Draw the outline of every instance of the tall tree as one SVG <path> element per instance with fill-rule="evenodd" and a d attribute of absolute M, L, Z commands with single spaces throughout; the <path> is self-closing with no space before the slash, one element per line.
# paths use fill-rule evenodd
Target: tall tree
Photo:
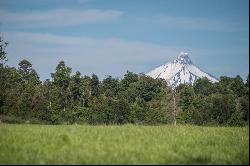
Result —
<path fill-rule="evenodd" d="M 129 87 L 129 85 L 137 81 L 138 81 L 138 75 L 132 72 L 127 71 L 127 72 L 124 76 L 124 77 L 121 82 L 122 87 L 122 91 L 123 90 Z"/>
<path fill-rule="evenodd" d="M 0 67 L 1 67 L 6 63 L 7 59 L 7 52 L 6 54 L 5 49 L 8 44 L 8 43 L 3 41 L 2 37 L 0 35 Z"/>
<path fill-rule="evenodd" d="M 119 86 L 119 80 L 114 78 L 111 77 L 113 76 L 109 76 L 103 80 L 101 86 L 101 93 L 110 98 L 114 97 L 117 94 Z"/>
<path fill-rule="evenodd" d="M 196 94 L 201 94 L 206 96 L 212 93 L 213 93 L 213 83 L 208 80 L 208 78 L 204 77 L 205 78 L 200 78 L 195 81 L 193 87 Z"/>
<path fill-rule="evenodd" d="M 82 79 L 82 85 L 83 91 L 82 96 L 83 94 L 83 99 L 82 103 L 83 101 L 82 105 L 85 107 L 88 107 L 89 101 L 91 97 L 91 77 L 85 75 Z"/>
<path fill-rule="evenodd" d="M 235 78 L 234 77 L 229 86 L 229 88 L 239 97 L 241 97 L 245 94 L 246 90 L 244 83 L 242 79 L 238 74 Z"/>
<path fill-rule="evenodd" d="M 32 64 L 28 61 L 25 59 L 21 61 L 20 61 L 18 65 L 19 65 L 18 70 L 22 78 L 22 82 L 26 84 L 31 84 L 36 85 L 40 83 L 39 77 L 36 71 L 32 68 Z"/>
<path fill-rule="evenodd" d="M 6 71 L 6 70 L 3 65 L 4 65 L 7 60 L 7 56 L 6 55 L 7 53 L 5 52 L 5 48 L 7 45 L 7 43 L 4 43 L 1 36 L 0 37 L 0 107 L 4 105 L 6 93 L 6 83 L 8 75 Z"/>
<path fill-rule="evenodd" d="M 70 90 L 71 92 L 74 105 L 75 106 L 83 106 L 83 99 L 84 101 L 83 93 L 83 89 L 82 85 L 83 87 L 82 81 L 81 74 L 78 70 L 72 77 L 71 79 L 70 86 Z"/>
<path fill-rule="evenodd" d="M 250 97 L 249 96 L 249 74 L 248 74 L 245 85 L 246 89 L 246 96 Z"/>
<path fill-rule="evenodd" d="M 246 84 L 245 84 L 248 88 L 249 86 L 249 73 L 246 80 Z"/>
<path fill-rule="evenodd" d="M 56 72 L 51 74 L 52 78 L 52 82 L 55 86 L 57 94 L 57 101 L 56 101 L 59 105 L 60 109 L 65 111 L 66 107 L 66 106 L 70 104 L 70 100 L 69 98 L 70 94 L 69 87 L 70 80 L 71 68 L 67 67 L 64 62 L 65 61 L 60 61 L 56 68 Z"/>
<path fill-rule="evenodd" d="M 98 96 L 99 92 L 99 84 L 100 84 L 98 76 L 94 74 L 92 74 L 91 83 L 90 81 L 91 91 L 91 95 L 94 96 Z"/>
<path fill-rule="evenodd" d="M 192 104 L 195 97 L 195 93 L 193 87 L 189 85 L 184 85 L 178 94 L 180 98 L 178 104 L 182 110 L 178 116 L 178 119 L 183 123 L 190 123 L 192 120 L 192 116 L 194 108 L 194 106 Z"/>
<path fill-rule="evenodd" d="M 210 109 L 208 110 L 212 121 L 221 124 L 225 124 L 230 118 L 234 111 L 235 113 L 236 109 L 236 104 L 235 95 L 221 94 L 216 93 L 211 95 L 210 94 L 208 102 L 210 103 Z"/>

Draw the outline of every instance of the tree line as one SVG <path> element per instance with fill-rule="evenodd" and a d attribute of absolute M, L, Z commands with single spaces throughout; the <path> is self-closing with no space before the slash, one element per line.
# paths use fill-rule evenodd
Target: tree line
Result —
<path fill-rule="evenodd" d="M 168 86 L 166 82 L 162 79 L 154 79 L 143 74 L 137 74 L 129 71 L 120 79 L 109 76 L 100 81 L 97 75 L 93 74 L 90 76 L 82 76 L 80 72 L 72 73 L 71 68 L 66 65 L 64 61 L 60 61 L 51 75 L 51 79 L 41 81 L 31 62 L 25 59 L 19 62 L 18 68 L 7 66 L 7 53 L 4 51 L 7 45 L 0 37 L 0 121 L 4 123 L 28 123 L 51 124 L 72 124 L 76 123 L 81 124 L 124 124 L 128 123 L 153 125 L 160 124 L 176 124 L 217 125 L 224 125 L 237 126 L 248 125 L 249 121 L 249 75 L 246 82 L 239 76 L 233 78 L 222 76 L 217 83 L 212 83 L 206 78 L 197 79 L 193 85 L 182 84 L 174 89 Z"/>

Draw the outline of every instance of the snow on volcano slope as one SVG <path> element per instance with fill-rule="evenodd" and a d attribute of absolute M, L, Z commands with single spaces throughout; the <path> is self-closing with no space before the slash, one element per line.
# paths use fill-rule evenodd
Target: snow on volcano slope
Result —
<path fill-rule="evenodd" d="M 182 83 L 183 84 L 193 84 L 196 79 L 199 78 L 206 77 L 212 82 L 218 82 L 218 80 L 213 76 L 203 71 L 194 65 L 188 56 L 188 53 L 181 52 L 179 56 L 173 61 L 164 65 L 158 67 L 150 72 L 145 75 L 147 75 L 153 78 L 163 78 L 173 86 L 175 87 Z"/>

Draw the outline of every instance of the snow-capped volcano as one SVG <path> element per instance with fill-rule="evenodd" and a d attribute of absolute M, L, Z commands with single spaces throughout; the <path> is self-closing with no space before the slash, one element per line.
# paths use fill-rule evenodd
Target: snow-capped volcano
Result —
<path fill-rule="evenodd" d="M 218 82 L 218 80 L 213 76 L 203 71 L 194 65 L 188 56 L 188 53 L 182 52 L 181 52 L 177 58 L 175 60 L 171 62 L 158 67 L 150 72 L 145 75 L 147 75 L 153 78 L 162 78 L 166 80 L 171 86 L 175 87 L 182 83 L 183 84 L 193 84 L 196 79 L 199 78 L 206 77 L 212 82 Z"/>

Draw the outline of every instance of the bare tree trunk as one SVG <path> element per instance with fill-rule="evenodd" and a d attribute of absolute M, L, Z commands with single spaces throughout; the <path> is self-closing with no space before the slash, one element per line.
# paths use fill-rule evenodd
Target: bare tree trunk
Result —
<path fill-rule="evenodd" d="M 173 118 L 173 124 L 176 125 L 177 124 L 176 117 L 177 113 L 176 108 L 176 96 L 175 92 L 176 94 L 175 87 L 170 87 L 174 89 L 168 89 L 168 84 L 171 85 L 170 82 L 167 81 L 166 88 L 166 93 L 167 95 L 170 91 L 170 97 L 171 95 L 170 99 L 171 97 L 173 101 L 173 110 L 172 114 Z M 167 103 L 166 106 L 166 112 L 168 112 L 167 107 Z M 168 102 L 167 100 L 166 103 Z"/>
<path fill-rule="evenodd" d="M 174 101 L 173 105 L 174 109 L 173 113 L 174 121 L 174 125 L 176 125 L 176 103 L 175 94 L 175 90 L 173 90 L 173 103 Z"/>
<path fill-rule="evenodd" d="M 80 102 L 81 107 L 85 106 L 84 105 L 84 99 L 82 98 L 81 97 Z"/>

